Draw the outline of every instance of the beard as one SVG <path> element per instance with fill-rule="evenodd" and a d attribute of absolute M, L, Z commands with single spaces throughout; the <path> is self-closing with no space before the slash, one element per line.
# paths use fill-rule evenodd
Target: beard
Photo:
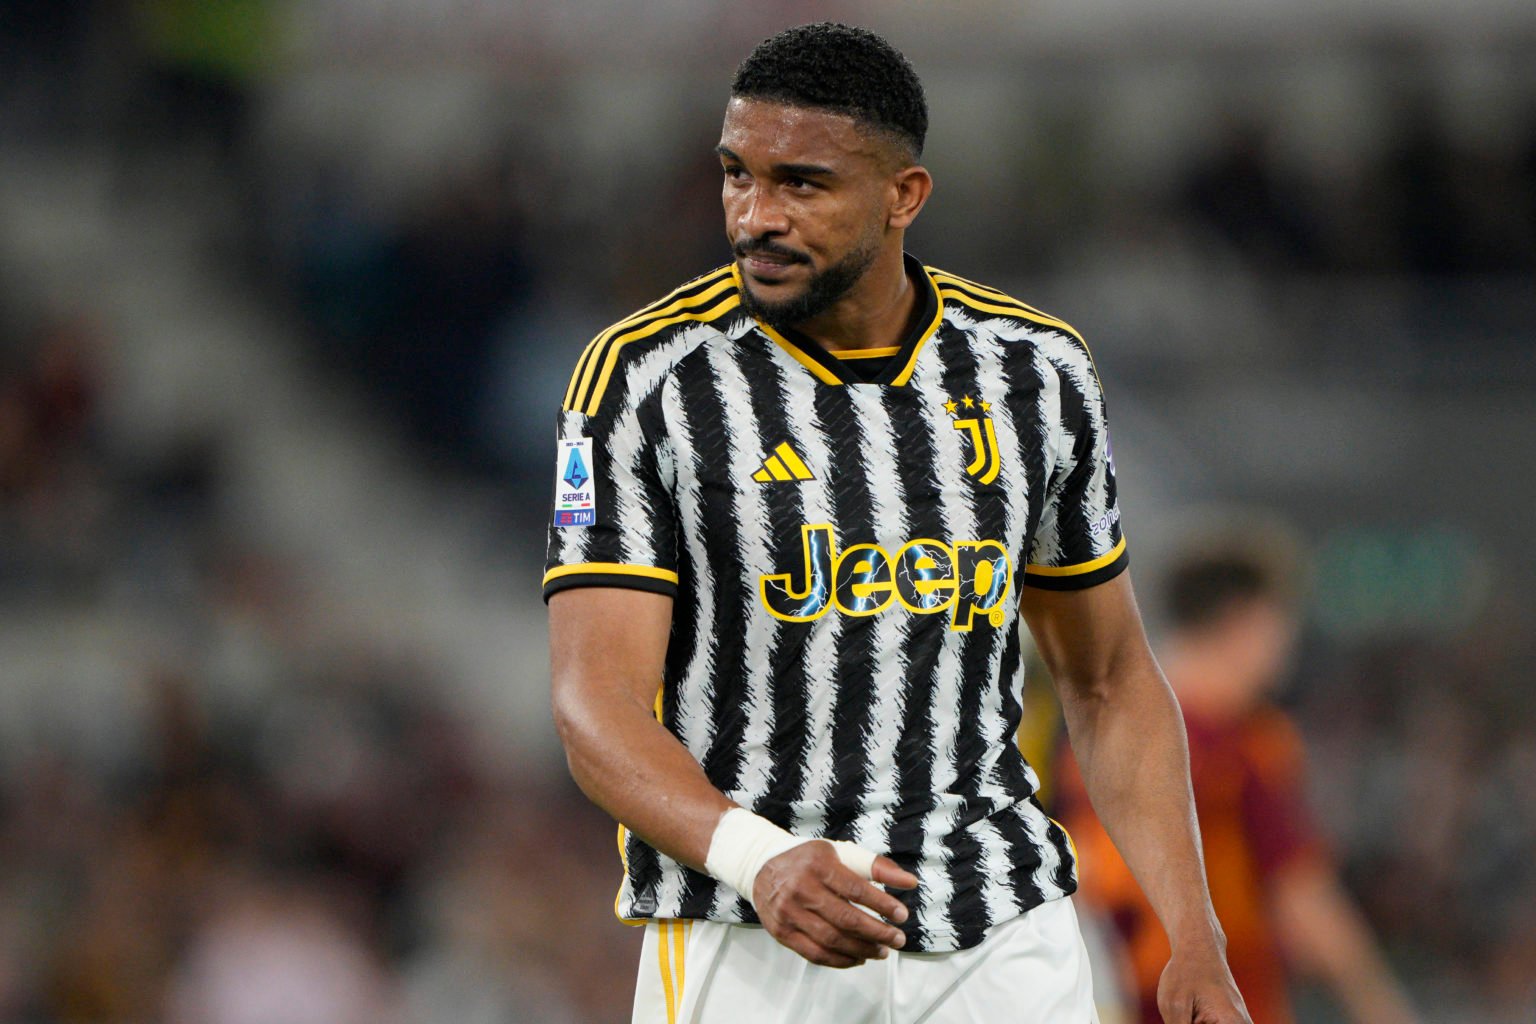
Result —
<path fill-rule="evenodd" d="M 742 279 L 742 306 L 752 316 L 778 330 L 789 328 L 824 313 L 843 297 L 862 277 L 879 255 L 880 239 L 878 235 L 861 243 L 836 263 L 812 274 L 800 294 L 775 302 L 765 301 L 754 293 L 745 274 Z M 810 263 L 808 257 L 765 239 L 756 239 L 736 245 L 734 250 L 738 258 L 754 252 L 764 252 L 788 256 L 798 262 Z"/>

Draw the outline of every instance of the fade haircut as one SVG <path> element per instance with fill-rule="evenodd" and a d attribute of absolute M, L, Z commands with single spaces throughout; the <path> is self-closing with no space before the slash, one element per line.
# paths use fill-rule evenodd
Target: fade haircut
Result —
<path fill-rule="evenodd" d="M 828 21 L 786 29 L 758 45 L 737 69 L 731 88 L 731 96 L 824 110 L 850 117 L 865 127 L 888 134 L 900 142 L 913 162 L 922 155 L 928 122 L 926 100 L 916 72 L 904 56 L 881 37 L 864 29 Z"/>

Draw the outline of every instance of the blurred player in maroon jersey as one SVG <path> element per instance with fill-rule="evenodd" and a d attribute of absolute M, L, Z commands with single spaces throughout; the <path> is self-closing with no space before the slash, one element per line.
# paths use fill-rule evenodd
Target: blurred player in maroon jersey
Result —
<path fill-rule="evenodd" d="M 1356 1024 L 1404 1024 L 1418 1020 L 1351 898 L 1345 893 L 1305 800 L 1304 750 L 1292 721 L 1268 699 L 1288 664 L 1296 628 L 1293 560 L 1274 553 L 1285 544 L 1208 547 L 1173 566 L 1165 591 L 1169 638 L 1159 658 L 1182 706 L 1188 732 L 1193 784 L 1213 902 L 1228 939 L 1227 959 L 1255 1024 L 1288 1024 L 1293 1018 L 1286 987 L 1291 970 L 1322 978 Z M 1087 801 L 1077 764 L 1064 752 L 1058 772 L 1060 814 L 1080 850 L 1081 898 L 1111 921 L 1124 943 L 1141 1021 L 1160 1022 L 1155 991 L 1170 948 L 1161 926 Z"/>

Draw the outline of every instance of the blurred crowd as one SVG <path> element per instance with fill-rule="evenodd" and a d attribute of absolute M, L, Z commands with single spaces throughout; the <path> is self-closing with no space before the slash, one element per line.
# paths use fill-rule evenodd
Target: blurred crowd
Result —
<path fill-rule="evenodd" d="M 1349 884 L 1411 987 L 1421 995 L 1428 1020 L 1519 1022 L 1536 1014 L 1536 786 L 1536 718 L 1531 709 L 1530 682 L 1536 675 L 1536 641 L 1504 608 L 1489 613 L 1463 634 L 1437 641 L 1409 635 L 1383 636 L 1334 652 L 1294 679 L 1291 703 L 1309 748 L 1313 801 Z"/>
<path fill-rule="evenodd" d="M 1347 159 L 1324 174 L 1299 172 L 1277 152 L 1272 132 L 1262 123 L 1235 122 L 1225 126 L 1214 149 L 1191 165 L 1172 199 L 1188 220 L 1218 239 L 1254 270 L 1273 272 L 1444 275 L 1529 273 L 1536 264 L 1536 99 L 1507 126 L 1509 137 L 1473 146 L 1458 140 L 1448 117 L 1438 112 L 1432 93 L 1399 98 L 1388 117 L 1387 141 L 1374 160 Z"/>
<path fill-rule="evenodd" d="M 613 884 L 614 870 L 591 851 L 612 848 L 603 828 L 566 787 L 497 780 L 468 758 L 457 728 L 424 698 L 421 676 L 356 655 L 280 679 L 257 713 L 215 715 L 204 698 L 211 674 L 185 666 L 157 669 L 142 680 L 151 720 L 130 758 L 110 772 L 55 751 L 9 763 L 0 795 L 3 913 L 0 919 L 0 1018 L 9 1021 L 177 1021 L 204 1024 L 336 1024 L 386 1021 L 549 1022 L 620 1019 L 634 955 L 598 894 Z"/>
<path fill-rule="evenodd" d="M 243 535 L 227 504 L 224 437 L 195 435 L 149 458 L 103 429 L 114 335 L 85 294 L 30 301 L 0 272 L 0 617 L 93 607 L 171 624 L 132 654 L 131 693 L 111 752 L 37 732 L 0 752 L 0 1021 L 248 1024 L 367 1021 L 618 1021 L 626 1016 L 638 938 L 610 917 L 618 869 L 610 827 L 551 766 L 486 751 L 443 692 L 432 658 L 346 629 L 288 559 Z M 593 329 L 723 259 L 708 137 L 684 166 L 652 169 L 627 188 L 583 206 L 563 195 L 556 140 L 510 139 L 384 206 L 349 167 L 262 148 L 260 64 L 265 5 L 17 0 L 0 8 L 0 127 L 40 146 L 94 145 L 106 117 L 125 163 L 168 147 L 208 156 L 234 210 L 227 255 L 271 306 L 295 312 L 303 347 L 335 378 L 363 383 L 434 472 L 449 464 L 501 491 L 543 491 L 548 408 L 524 410 L 511 431 L 504 410 L 559 386 L 576 338 L 551 357 L 540 339 Z M 1389 628 L 1311 642 L 1286 696 L 1310 748 L 1315 803 L 1348 884 L 1430 1019 L 1492 1024 L 1536 1014 L 1536 719 L 1531 612 L 1518 592 L 1448 634 Z M 1458 280 L 1528 279 L 1536 267 L 1536 93 L 1496 140 L 1468 141 L 1423 92 L 1403 94 L 1381 145 L 1298 165 L 1260 115 L 1235 116 L 1164 185 L 1110 188 L 1088 151 L 1088 125 L 1059 127 L 1051 159 L 1019 156 L 1017 214 L 926 237 L 926 259 L 1035 275 L 1072 267 L 1112 249 L 1190 253 L 1213 274 L 1391 276 L 1416 290 Z M 123 100 L 105 113 L 80 99 L 87 65 L 120 71 Z M 103 43 L 101 23 L 130 9 L 125 53 Z M 542 540 L 536 525 L 514 542 L 536 563 Z M 240 11 L 240 34 L 206 11 Z M 1529 347 L 1530 324 L 1505 342 Z"/>
<path fill-rule="evenodd" d="M 91 354 L 106 342 L 85 325 L 67 322 L 6 339 L 0 405 L 0 613 L 9 618 L 88 605 L 151 627 L 124 650 L 126 692 L 101 703 L 109 742 L 33 720 L 0 751 L 0 1021 L 179 1021 L 200 1024 L 567 1021 L 620 1019 L 633 969 L 632 934 L 613 924 L 609 896 L 618 879 L 610 827 L 559 775 L 486 754 L 427 661 L 378 637 L 356 635 L 308 589 L 300 569 L 230 533 L 212 438 L 170 466 L 135 466 L 100 438 L 97 396 L 102 370 Z M 7 688 L 36 687 L 57 669 L 27 665 L 13 648 L 4 666 Z"/>

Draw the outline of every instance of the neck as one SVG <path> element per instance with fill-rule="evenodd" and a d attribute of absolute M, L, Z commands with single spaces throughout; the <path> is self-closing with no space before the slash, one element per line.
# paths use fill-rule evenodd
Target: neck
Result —
<path fill-rule="evenodd" d="M 795 325 L 795 329 L 829 351 L 841 351 L 887 347 L 900 344 L 917 309 L 917 292 L 907 275 L 900 240 L 896 244 L 887 247 L 846 295 L 824 313 Z"/>

